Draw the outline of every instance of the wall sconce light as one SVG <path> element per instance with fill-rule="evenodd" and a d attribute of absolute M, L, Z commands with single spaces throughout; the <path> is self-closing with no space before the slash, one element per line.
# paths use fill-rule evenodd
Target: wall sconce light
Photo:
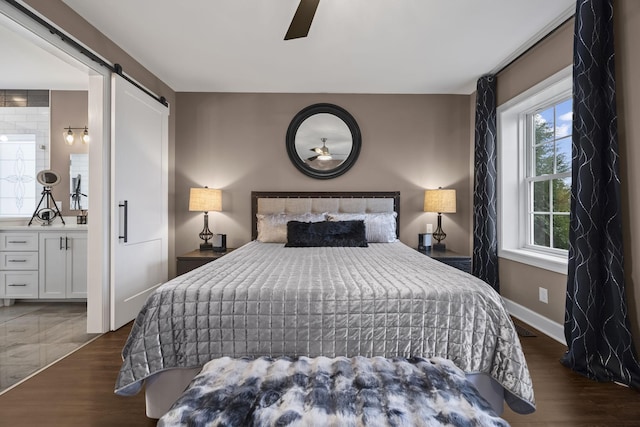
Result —
<path fill-rule="evenodd" d="M 432 236 L 438 243 L 433 245 L 433 250 L 445 251 L 446 245 L 440 242 L 446 238 L 446 234 L 443 230 L 441 224 L 442 213 L 456 213 L 456 190 L 452 189 L 444 189 L 440 188 L 436 190 L 425 190 L 424 203 L 424 212 L 438 212 L 437 223 L 437 227 Z"/>
<path fill-rule="evenodd" d="M 74 144 L 75 140 L 75 134 L 72 130 L 83 130 L 81 140 L 84 145 L 90 142 L 90 138 L 87 126 L 83 128 L 73 128 L 70 126 L 64 129 L 63 135 L 65 143 L 70 146 Z"/>
<path fill-rule="evenodd" d="M 200 245 L 200 251 L 209 250 L 214 250 L 213 245 L 208 241 L 214 236 L 208 226 L 208 211 L 221 211 L 222 204 L 221 195 L 221 190 L 217 189 L 212 189 L 205 186 L 204 188 L 190 188 L 189 211 L 197 211 L 204 212 L 204 225 L 203 230 L 199 233 L 199 237 L 205 242 Z"/>

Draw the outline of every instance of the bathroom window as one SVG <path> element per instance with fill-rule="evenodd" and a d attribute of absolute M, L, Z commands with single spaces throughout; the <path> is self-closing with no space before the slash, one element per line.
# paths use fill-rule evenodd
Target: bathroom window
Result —
<path fill-rule="evenodd" d="M 36 151 L 36 134 L 0 134 L 0 218 L 12 218 L 27 217 L 32 215 L 36 205 L 36 176 L 37 172 Z"/>

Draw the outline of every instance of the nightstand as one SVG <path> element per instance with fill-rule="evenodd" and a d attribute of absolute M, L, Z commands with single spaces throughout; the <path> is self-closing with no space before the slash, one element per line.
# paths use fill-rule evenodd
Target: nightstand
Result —
<path fill-rule="evenodd" d="M 423 251 L 418 251 L 421 253 L 441 262 L 451 266 L 468 273 L 471 274 L 471 257 L 467 256 L 461 255 L 453 251 L 446 249 L 448 250 L 440 251 L 431 250 Z"/>
<path fill-rule="evenodd" d="M 227 250 L 223 252 L 215 252 L 211 250 L 203 251 L 199 250 L 195 250 L 177 257 L 177 275 L 181 275 L 203 265 L 222 257 L 223 256 L 234 250 L 234 248 L 227 248 Z"/>

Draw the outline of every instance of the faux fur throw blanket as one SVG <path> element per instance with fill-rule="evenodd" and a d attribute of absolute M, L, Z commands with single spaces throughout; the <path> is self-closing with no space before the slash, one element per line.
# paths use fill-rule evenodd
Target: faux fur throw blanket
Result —
<path fill-rule="evenodd" d="M 340 426 L 461 426 L 509 426 L 506 422 L 497 416 L 461 371 L 449 360 L 439 358 L 389 359 L 380 357 L 368 358 L 360 357 L 314 358 L 300 357 L 296 359 L 285 358 L 233 359 L 225 357 L 207 363 L 181 397 L 159 421 L 159 427 L 180 426 Z"/>

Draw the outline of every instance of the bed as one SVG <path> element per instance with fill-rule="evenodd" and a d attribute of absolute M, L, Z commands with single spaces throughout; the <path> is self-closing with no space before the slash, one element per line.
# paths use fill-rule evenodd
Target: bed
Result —
<path fill-rule="evenodd" d="M 123 351 L 123 363 L 114 389 L 118 395 L 132 395 L 145 388 L 148 417 L 158 418 L 164 414 L 206 362 L 220 357 L 301 357 L 436 357 L 450 360 L 466 374 L 497 413 L 501 413 L 503 400 L 517 413 L 530 413 L 536 409 L 531 379 L 516 331 L 499 295 L 485 283 L 463 272 L 429 258 L 398 241 L 399 192 L 347 193 L 276 193 L 252 192 L 252 241 L 220 259 L 167 282 L 151 295 L 137 317 Z M 293 236 L 292 226 L 307 228 L 313 221 L 332 227 L 346 224 L 355 228 L 365 225 L 366 244 L 306 245 L 304 234 Z M 302 242 L 304 247 L 289 247 L 288 239 Z"/>

